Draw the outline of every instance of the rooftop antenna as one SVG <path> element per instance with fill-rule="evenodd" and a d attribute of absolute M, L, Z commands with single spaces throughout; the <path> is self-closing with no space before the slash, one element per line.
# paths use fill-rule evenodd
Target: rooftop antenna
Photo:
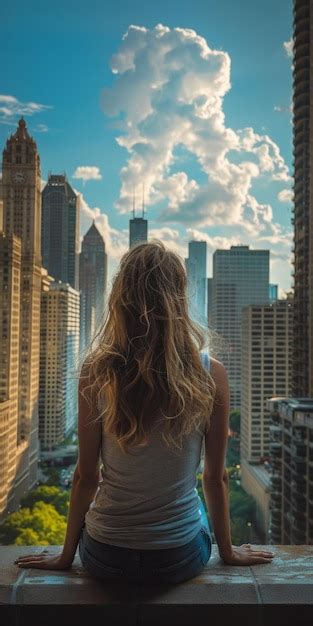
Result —
<path fill-rule="evenodd" d="M 142 193 L 142 216 L 144 219 L 145 205 L 145 186 L 143 182 Z"/>
<path fill-rule="evenodd" d="M 135 189 L 133 184 L 133 218 L 135 218 Z"/>

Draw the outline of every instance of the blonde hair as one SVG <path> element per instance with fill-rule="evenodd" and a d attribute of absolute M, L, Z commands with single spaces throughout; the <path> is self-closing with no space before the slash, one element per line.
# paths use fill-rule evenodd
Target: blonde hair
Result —
<path fill-rule="evenodd" d="M 173 445 L 181 449 L 183 438 L 210 418 L 216 389 L 213 378 L 201 363 L 200 352 L 206 345 L 206 329 L 191 320 L 188 313 L 187 290 L 187 278 L 183 260 L 175 253 L 166 248 L 161 241 L 155 239 L 147 243 L 138 244 L 123 255 L 119 268 L 114 277 L 104 319 L 89 348 L 81 369 L 80 380 L 80 392 L 93 408 L 98 405 L 100 413 L 96 419 L 103 419 L 104 433 L 114 437 L 123 451 L 128 452 L 129 446 L 146 444 L 157 414 L 161 412 L 163 420 L 162 436 L 167 446 Z"/>

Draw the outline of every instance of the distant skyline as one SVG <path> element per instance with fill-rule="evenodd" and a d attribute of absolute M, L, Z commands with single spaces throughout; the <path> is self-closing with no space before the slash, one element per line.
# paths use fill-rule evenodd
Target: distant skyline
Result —
<path fill-rule="evenodd" d="M 74 6 L 57 0 L 52 4 L 30 0 L 27 6 L 19 0 L 14 0 L 8 6 L 0 8 L 0 50 L 3 61 L 0 102 L 0 141 L 2 148 L 22 113 L 40 152 L 43 181 L 47 180 L 49 172 L 56 174 L 65 172 L 72 187 L 82 194 L 81 239 L 94 218 L 105 239 L 109 260 L 109 282 L 122 253 L 128 249 L 133 187 L 136 191 L 137 205 L 141 216 L 142 186 L 145 182 L 145 203 L 149 225 L 149 237 L 159 237 L 185 258 L 189 239 L 204 239 L 208 246 L 208 276 L 212 270 L 212 255 L 215 249 L 243 243 L 259 249 L 271 249 L 270 281 L 289 291 L 291 285 L 291 245 L 292 127 L 291 120 L 292 58 L 292 0 L 265 0 L 261 3 L 203 0 L 153 3 L 119 0 L 109 3 L 93 0 L 87 5 L 78 0 Z"/>

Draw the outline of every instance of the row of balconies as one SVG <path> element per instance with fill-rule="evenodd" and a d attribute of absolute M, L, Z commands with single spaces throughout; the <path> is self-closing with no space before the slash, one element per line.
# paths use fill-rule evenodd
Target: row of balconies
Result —
<path fill-rule="evenodd" d="M 293 22 L 294 28 L 299 22 L 303 22 L 303 26 L 304 28 L 309 19 L 310 15 L 309 0 L 297 0 L 297 1 L 294 5 L 294 13 Z"/>

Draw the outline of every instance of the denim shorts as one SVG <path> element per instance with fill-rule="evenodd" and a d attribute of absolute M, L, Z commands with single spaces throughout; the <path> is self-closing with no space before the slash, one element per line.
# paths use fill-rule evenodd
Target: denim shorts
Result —
<path fill-rule="evenodd" d="M 138 549 L 115 546 L 97 541 L 88 534 L 85 525 L 82 528 L 79 540 L 79 554 L 83 567 L 92 577 L 113 581 L 143 582 L 151 584 L 172 583 L 180 583 L 197 576 L 205 567 L 211 557 L 212 544 L 209 524 L 203 524 L 195 537 L 188 543 L 179 547 L 160 549 Z"/>

